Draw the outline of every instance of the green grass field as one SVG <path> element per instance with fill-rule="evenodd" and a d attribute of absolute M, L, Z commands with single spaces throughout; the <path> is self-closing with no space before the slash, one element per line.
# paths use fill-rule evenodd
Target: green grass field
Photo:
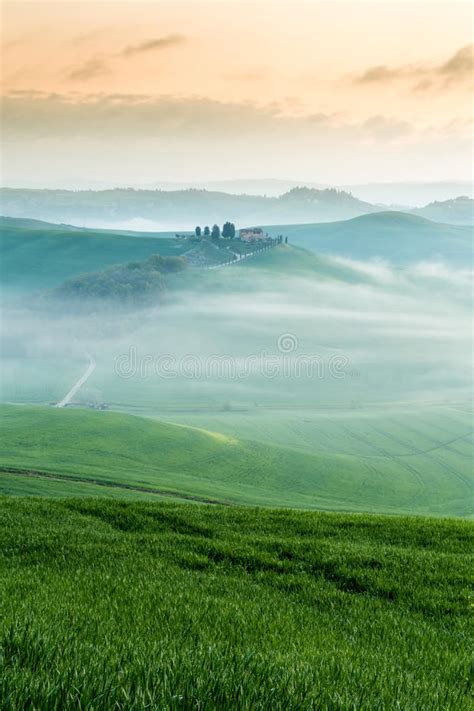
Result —
<path fill-rule="evenodd" d="M 71 482 L 71 495 L 77 495 L 84 483 L 83 495 L 100 495 L 103 486 L 110 495 L 116 489 L 119 495 L 165 495 L 234 504 L 333 510 L 464 516 L 471 515 L 472 475 L 469 469 L 469 451 L 464 440 L 450 444 L 454 452 L 438 453 L 438 460 L 409 451 L 414 445 L 406 437 L 405 450 L 386 433 L 380 435 L 379 455 L 341 454 L 320 450 L 300 451 L 296 448 L 236 438 L 225 434 L 112 412 L 20 406 L 1 406 L 2 449 L 0 455 L 0 491 L 5 493 L 37 494 L 38 479 L 55 481 L 50 494 L 67 495 L 67 484 Z M 352 436 L 361 438 L 361 433 L 355 430 Z"/>
<path fill-rule="evenodd" d="M 98 271 L 119 263 L 144 260 L 153 254 L 160 254 L 164 256 L 179 256 L 190 247 L 186 242 L 176 240 L 169 235 L 161 237 L 143 237 L 105 231 L 65 229 L 61 231 L 60 226 L 49 227 L 46 222 L 46 228 L 30 227 L 0 227 L 0 257 L 2 284 L 4 289 L 19 291 L 27 291 L 51 288 L 58 285 L 64 280 L 82 273 Z"/>
<path fill-rule="evenodd" d="M 343 709 L 466 710 L 472 708 L 469 694 L 470 654 L 469 546 L 472 542 L 473 527 L 462 521 L 350 515 L 82 499 L 57 500 L 0 497 L 0 707 L 4 709 L 166 709 Z"/>
<path fill-rule="evenodd" d="M 365 270 L 288 244 L 220 270 L 189 269 L 170 277 L 164 303 L 135 311 L 116 309 L 73 315 L 62 302 L 55 311 L 39 300 L 28 305 L 28 292 L 52 287 L 70 276 L 159 253 L 179 254 L 190 245 L 162 236 L 50 226 L 26 220 L 18 227 L 1 220 L 5 295 L 18 295 L 5 310 L 1 394 L 0 410 L 0 709 L 7 711 L 88 709 L 92 711 L 158 709 L 322 711 L 462 711 L 472 708 L 469 616 L 474 602 L 469 590 L 473 526 L 467 519 L 472 516 L 472 411 L 466 396 L 468 379 L 464 333 L 470 311 L 464 272 L 423 276 L 367 264 Z M 376 255 L 382 232 L 387 256 L 427 256 L 427 243 L 456 260 L 466 247 L 464 228 L 433 227 L 418 218 L 372 215 L 373 220 L 329 225 L 291 226 L 290 239 L 315 247 L 315 241 L 356 258 Z M 143 360 L 170 353 L 175 359 L 231 353 L 237 364 L 253 354 L 277 355 L 282 334 L 296 338 L 298 355 L 348 355 L 345 377 L 265 377 L 257 366 L 243 378 L 231 374 L 168 378 L 140 370 Z M 93 358 L 96 367 L 66 410 L 50 407 L 65 396 Z M 128 360 L 133 346 L 139 360 L 134 372 Z M 228 258 L 206 243 L 212 260 Z M 126 359 L 123 373 L 116 370 L 117 357 Z M 110 411 L 92 410 L 104 402 Z"/>

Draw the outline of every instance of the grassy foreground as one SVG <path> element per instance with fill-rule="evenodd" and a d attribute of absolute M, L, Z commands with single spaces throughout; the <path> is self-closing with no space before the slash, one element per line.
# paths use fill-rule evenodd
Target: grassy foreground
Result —
<path fill-rule="evenodd" d="M 251 509 L 90 499 L 50 500 L 1 497 L 0 502 L 0 707 L 6 709 L 295 709 L 469 709 L 469 545 L 474 530 L 469 522 Z"/>

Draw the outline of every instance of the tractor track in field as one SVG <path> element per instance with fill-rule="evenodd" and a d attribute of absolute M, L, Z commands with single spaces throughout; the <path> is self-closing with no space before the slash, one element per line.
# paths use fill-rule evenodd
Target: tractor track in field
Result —
<path fill-rule="evenodd" d="M 74 475 L 64 475 L 56 473 L 43 472 L 36 470 L 0 466 L 0 474 L 10 474 L 15 476 L 24 477 L 54 480 L 64 482 L 71 482 L 88 484 L 108 488 L 114 488 L 122 490 L 136 491 L 140 493 L 153 494 L 158 496 L 191 501 L 206 504 L 229 506 L 233 505 L 228 502 L 184 493 L 172 492 L 160 489 L 116 482 L 111 482 L 98 479 L 90 479 Z"/>
<path fill-rule="evenodd" d="M 459 441 L 465 440 L 473 436 L 473 431 L 457 437 L 424 450 L 417 450 L 408 453 L 376 455 L 356 455 L 366 459 L 393 458 L 405 458 L 414 457 L 427 454 L 437 450 L 447 448 L 451 445 Z"/>

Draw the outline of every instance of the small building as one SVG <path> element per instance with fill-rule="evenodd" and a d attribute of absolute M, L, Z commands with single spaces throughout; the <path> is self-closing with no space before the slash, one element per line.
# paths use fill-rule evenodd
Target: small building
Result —
<path fill-rule="evenodd" d="M 246 242 L 266 240 L 268 239 L 268 234 L 263 232 L 262 228 L 246 228 L 239 231 L 239 236 L 241 240 Z"/>

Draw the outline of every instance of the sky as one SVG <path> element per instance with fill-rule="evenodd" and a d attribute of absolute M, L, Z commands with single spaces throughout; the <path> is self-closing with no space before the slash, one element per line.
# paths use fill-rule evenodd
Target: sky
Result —
<path fill-rule="evenodd" d="M 471 4 L 462 0 L 413 2 L 406 0 L 322 1 L 298 2 L 222 0 L 218 2 L 132 2 L 20 2 L 11 0 L 2 4 L 2 185 L 21 185 L 144 185 L 159 181 L 207 181 L 216 179 L 277 178 L 336 184 L 369 182 L 465 180 L 471 178 L 473 53 Z"/>

